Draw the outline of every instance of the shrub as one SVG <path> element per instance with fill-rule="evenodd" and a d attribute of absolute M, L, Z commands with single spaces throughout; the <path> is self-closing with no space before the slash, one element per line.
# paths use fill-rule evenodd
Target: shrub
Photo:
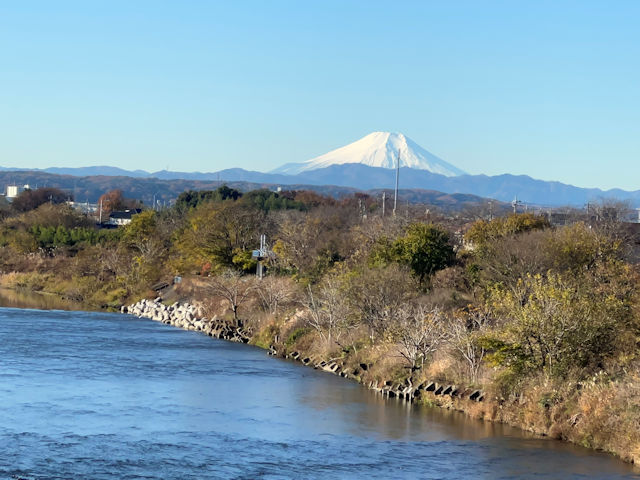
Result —
<path fill-rule="evenodd" d="M 392 242 L 385 238 L 380 239 L 370 258 L 372 265 L 382 265 L 395 262 L 408 266 L 422 283 L 434 273 L 452 264 L 455 258 L 455 254 L 449 239 L 449 234 L 442 228 L 431 224 L 423 223 L 413 223 L 407 229 L 405 235 Z"/>

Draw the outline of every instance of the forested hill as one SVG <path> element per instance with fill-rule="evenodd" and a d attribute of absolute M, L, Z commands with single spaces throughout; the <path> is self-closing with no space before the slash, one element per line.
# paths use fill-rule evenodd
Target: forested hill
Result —
<path fill-rule="evenodd" d="M 535 179 L 525 175 L 506 174 L 493 176 L 481 175 L 468 175 L 446 176 L 419 169 L 402 167 L 400 171 L 400 187 L 406 189 L 417 189 L 430 190 L 452 194 L 462 193 L 509 202 L 516 198 L 528 204 L 548 206 L 569 206 L 578 207 L 605 199 L 628 201 L 632 207 L 640 207 L 640 190 L 628 191 L 618 189 L 604 190 L 597 188 L 584 188 L 559 182 Z M 125 176 L 137 179 L 175 181 L 173 180 L 200 182 L 205 185 L 218 185 L 219 180 L 244 189 L 242 182 L 246 182 L 253 187 L 271 185 L 282 185 L 290 189 L 300 185 L 315 186 L 314 190 L 327 194 L 335 194 L 325 189 L 327 185 L 346 188 L 350 193 L 356 189 L 363 191 L 380 188 L 392 188 L 395 184 L 395 173 L 393 169 L 373 167 L 360 164 L 343 164 L 307 171 L 294 175 L 250 171 L 239 168 L 231 168 L 213 172 L 177 172 L 164 170 L 151 173 L 140 170 L 130 171 L 112 167 L 51 168 L 44 170 L 33 170 L 33 176 L 44 174 L 71 175 L 82 178 L 104 175 L 112 177 Z M 9 178 L 18 175 L 14 170 L 0 167 L 0 171 L 9 173 Z"/>
<path fill-rule="evenodd" d="M 20 185 L 29 184 L 31 188 L 44 187 L 54 187 L 69 192 L 76 201 L 95 203 L 102 194 L 111 190 L 120 189 L 127 198 L 142 200 L 144 204 L 151 205 L 154 199 L 168 204 L 181 193 L 187 190 L 215 190 L 221 183 L 216 180 L 174 179 L 166 180 L 155 178 L 138 178 L 126 176 L 85 176 L 59 175 L 36 171 L 9 172 L 0 172 L 0 191 L 5 189 L 7 185 Z M 459 193 L 449 194 L 432 190 L 413 189 L 400 191 L 400 198 L 402 202 L 420 203 L 434 205 L 443 208 L 462 208 L 469 205 L 484 203 L 488 200 L 479 196 Z M 355 188 L 341 186 L 323 185 L 293 184 L 282 187 L 287 190 L 309 190 L 334 197 L 342 197 L 361 191 Z M 263 188 L 274 189 L 279 185 L 270 183 L 258 183 L 242 181 L 223 181 L 229 187 L 244 191 L 248 191 Z M 372 195 L 381 196 L 382 189 L 363 191 Z"/>

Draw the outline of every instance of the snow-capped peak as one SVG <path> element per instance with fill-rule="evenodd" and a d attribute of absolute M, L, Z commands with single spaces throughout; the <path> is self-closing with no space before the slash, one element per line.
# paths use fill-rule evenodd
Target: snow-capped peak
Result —
<path fill-rule="evenodd" d="M 284 165 L 274 171 L 274 173 L 297 174 L 305 171 L 314 170 L 331 166 L 355 163 L 373 167 L 390 168 L 395 168 L 398 156 L 400 156 L 400 166 L 424 170 L 448 176 L 462 175 L 466 173 L 429 152 L 401 133 L 379 132 L 374 132 L 357 141 L 305 162 Z"/>

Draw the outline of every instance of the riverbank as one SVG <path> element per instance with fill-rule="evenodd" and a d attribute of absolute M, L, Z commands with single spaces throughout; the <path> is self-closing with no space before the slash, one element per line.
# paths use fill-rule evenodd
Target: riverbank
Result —
<path fill-rule="evenodd" d="M 414 407 L 396 399 L 386 399 L 343 379 L 285 361 L 267 359 L 263 350 L 242 344 L 214 341 L 206 336 L 135 317 L 102 313 L 0 309 L 0 353 L 3 360 L 1 398 L 4 416 L 0 433 L 0 478 L 89 478 L 95 480 L 146 478 L 150 479 L 315 478 L 324 480 L 365 477 L 369 479 L 466 477 L 497 478 L 508 476 L 541 480 L 564 478 L 634 480 L 634 468 L 614 458 L 559 442 L 550 442 L 498 423 L 474 421 L 465 415 L 442 409 Z"/>
<path fill-rule="evenodd" d="M 551 397 L 546 404 L 536 400 L 543 394 L 537 384 L 516 398 L 501 399 L 494 389 L 485 390 L 473 385 L 456 384 L 437 374 L 430 378 L 431 372 L 416 370 L 394 371 L 395 375 L 381 376 L 382 368 L 374 363 L 384 359 L 384 352 L 378 351 L 378 359 L 370 351 L 366 354 L 354 352 L 338 357 L 327 358 L 301 347 L 300 342 L 281 341 L 275 336 L 270 344 L 264 343 L 274 331 L 271 325 L 263 325 L 257 330 L 216 317 L 206 318 L 204 307 L 185 303 L 163 304 L 160 297 L 154 300 L 144 300 L 121 308 L 121 312 L 146 318 L 183 329 L 201 332 L 209 336 L 239 343 L 250 343 L 266 349 L 268 354 L 299 362 L 304 365 L 352 380 L 385 397 L 399 399 L 406 402 L 460 411 L 476 419 L 507 424 L 535 434 L 569 442 L 612 454 L 627 462 L 638 463 L 640 456 L 638 448 L 638 431 L 628 431 L 629 419 L 621 418 L 621 412 L 606 408 L 622 404 L 616 384 L 605 378 L 595 378 L 590 382 L 572 386 L 580 397 L 570 399 L 576 405 L 571 409 L 568 401 L 561 402 Z M 614 443 L 609 431 L 619 426 L 619 443 Z M 625 402 L 631 401 L 630 395 L 637 394 L 627 386 Z M 607 421 L 610 428 L 598 428 Z M 547 390 L 558 387 L 547 386 Z"/>
<path fill-rule="evenodd" d="M 9 308 L 32 309 L 44 310 L 95 311 L 100 310 L 89 305 L 66 299 L 55 293 L 41 292 L 35 292 L 31 290 L 23 288 L 14 288 L 0 287 L 0 306 Z"/>
<path fill-rule="evenodd" d="M 503 423 L 530 432 L 612 454 L 627 462 L 638 463 L 640 456 L 637 445 L 639 428 L 635 413 L 638 403 L 638 388 L 631 382 L 623 382 L 600 375 L 584 382 L 565 385 L 534 382 L 522 387 L 520 395 L 503 398 L 495 385 L 467 385 L 449 380 L 443 372 L 442 362 L 438 362 L 423 371 L 400 367 L 393 353 L 383 345 L 366 346 L 331 356 L 318 352 L 311 340 L 315 332 L 285 325 L 298 325 L 300 310 L 290 312 L 279 320 L 257 321 L 252 317 L 242 326 L 235 324 L 228 316 L 208 315 L 210 310 L 197 301 L 192 304 L 185 300 L 199 287 L 182 290 L 171 288 L 165 292 L 167 298 L 180 301 L 167 305 L 158 298 L 151 300 L 146 299 L 121 309 L 126 313 L 147 318 L 187 330 L 198 331 L 209 336 L 239 343 L 250 343 L 266 350 L 268 354 L 296 361 L 313 368 L 354 381 L 384 397 L 395 398 L 405 402 L 442 408 L 462 412 L 474 419 Z M 64 299 L 55 293 L 34 292 L 21 288 L 0 290 L 0 295 L 5 297 L 2 305 L 17 308 L 88 310 L 89 306 Z"/>
<path fill-rule="evenodd" d="M 87 310 L 93 310 L 116 311 L 129 295 L 126 289 L 110 284 L 96 285 L 95 279 L 85 279 L 79 278 L 67 279 L 61 274 L 46 270 L 42 272 L 13 272 L 0 274 L 0 288 L 20 292 L 46 295 L 60 299 L 71 304 L 81 304 Z"/>
<path fill-rule="evenodd" d="M 407 377 L 403 383 L 398 383 L 391 380 L 364 382 L 370 365 L 363 362 L 354 368 L 347 367 L 343 359 L 323 359 L 315 355 L 307 356 L 303 353 L 297 352 L 278 351 L 274 345 L 270 345 L 268 349 L 269 355 L 290 359 L 320 370 L 354 380 L 389 398 L 397 398 L 410 402 L 421 400 L 424 404 L 433 401 L 427 395 L 446 397 L 452 400 L 467 400 L 478 403 L 484 401 L 485 395 L 481 390 L 449 384 L 440 384 L 435 381 L 424 381 L 414 384 L 412 377 Z M 203 317 L 203 309 L 194 305 L 175 303 L 167 307 L 159 298 L 152 301 L 144 299 L 134 304 L 121 307 L 121 313 L 143 317 L 182 329 L 201 332 L 212 337 L 240 343 L 249 343 L 252 339 L 250 332 L 238 325 L 231 325 L 227 321 L 216 318 L 208 319 Z"/>

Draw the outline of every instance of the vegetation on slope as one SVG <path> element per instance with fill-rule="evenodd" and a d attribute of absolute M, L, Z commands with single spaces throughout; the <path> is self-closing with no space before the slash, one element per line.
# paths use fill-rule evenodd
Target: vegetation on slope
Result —
<path fill-rule="evenodd" d="M 491 220 L 470 214 L 445 217 L 423 206 L 401 211 L 402 215 L 384 217 L 376 199 L 360 194 L 340 201 L 304 191 L 282 192 L 256 191 L 243 194 L 227 187 L 208 192 L 184 192 L 173 208 L 160 211 L 147 210 L 133 218 L 132 224 L 117 230 L 97 230 L 84 216 L 51 201 L 22 212 L 7 209 L 0 225 L 0 257 L 4 285 L 48 291 L 103 307 L 114 307 L 142 296 L 156 296 L 150 287 L 179 275 L 185 278 L 177 293 L 204 305 L 210 313 L 253 331 L 253 343 L 283 352 L 297 351 L 327 359 L 340 359 L 345 365 L 371 365 L 360 373 L 363 381 L 402 381 L 410 376 L 414 383 L 425 379 L 483 388 L 487 401 L 462 408 L 480 417 L 507 422 L 542 433 L 613 452 L 629 460 L 640 459 L 640 366 L 637 353 L 640 328 L 636 242 L 628 227 L 610 215 L 576 217 L 565 226 L 552 226 L 546 217 L 529 214 L 512 215 Z M 273 253 L 266 258 L 267 276 L 261 281 L 255 278 L 256 261 L 250 253 L 258 247 L 260 234 L 266 234 Z"/>

